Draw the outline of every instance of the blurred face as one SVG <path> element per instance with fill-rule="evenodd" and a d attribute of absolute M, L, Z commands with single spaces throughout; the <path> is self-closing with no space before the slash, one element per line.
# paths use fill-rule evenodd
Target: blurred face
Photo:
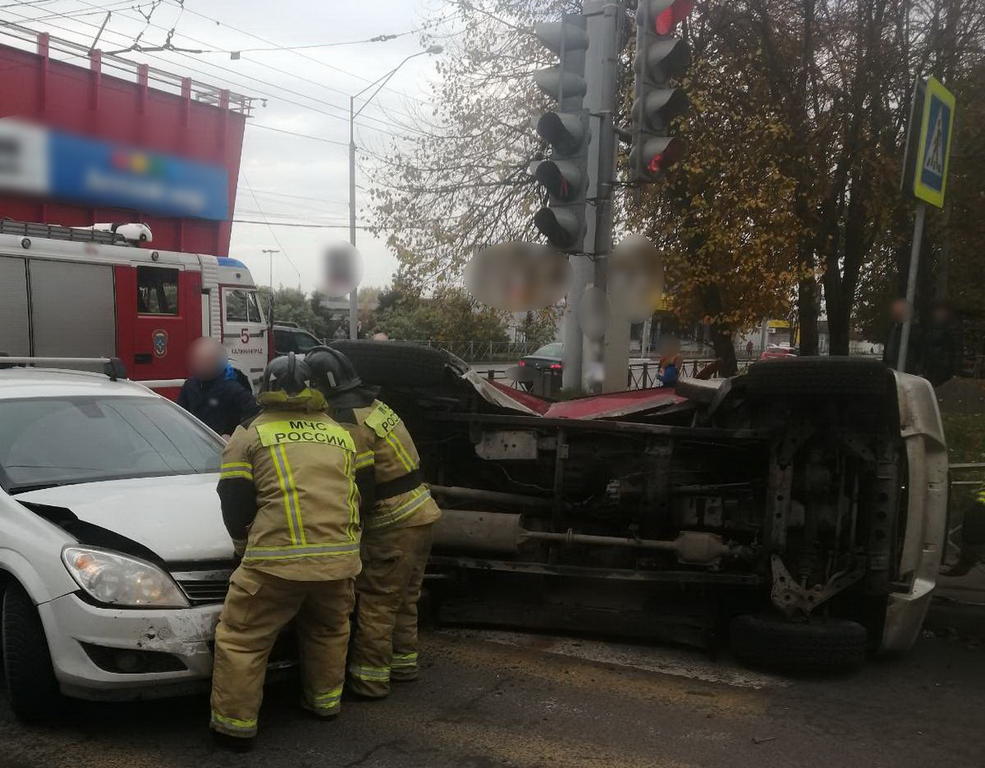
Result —
<path fill-rule="evenodd" d="M 209 380 L 219 376 L 226 364 L 225 350 L 217 340 L 203 337 L 192 344 L 189 353 L 188 365 L 191 376 L 204 380 Z"/>
<path fill-rule="evenodd" d="M 892 304 L 890 308 L 890 317 L 896 322 L 903 322 L 909 318 L 910 314 L 910 309 L 909 305 L 905 299 L 897 299 Z"/>

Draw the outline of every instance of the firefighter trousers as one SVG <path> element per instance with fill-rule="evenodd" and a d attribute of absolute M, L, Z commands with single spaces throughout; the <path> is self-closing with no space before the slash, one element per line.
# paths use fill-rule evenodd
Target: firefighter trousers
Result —
<path fill-rule="evenodd" d="M 363 570 L 356 580 L 357 608 L 353 642 L 349 652 L 349 686 L 352 691 L 363 696 L 378 698 L 388 695 L 391 680 L 414 680 L 418 673 L 418 604 L 426 565 L 431 549 L 433 524 L 418 526 L 364 530 L 362 543 Z"/>
<path fill-rule="evenodd" d="M 211 704 L 211 728 L 231 736 L 250 737 L 255 736 L 268 657 L 280 632 L 295 617 L 303 680 L 303 706 L 317 714 L 327 716 L 338 714 L 344 680 L 346 652 L 349 638 L 349 618 L 354 604 L 354 578 L 331 581 L 291 581 L 241 566 L 230 577 L 230 587 L 216 632 Z"/>

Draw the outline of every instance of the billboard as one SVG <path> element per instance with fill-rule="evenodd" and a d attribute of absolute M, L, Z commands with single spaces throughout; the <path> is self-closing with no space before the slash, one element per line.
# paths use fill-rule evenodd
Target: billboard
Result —
<path fill-rule="evenodd" d="M 89 138 L 48 128 L 20 120 L 0 118 L 0 192 L 32 195 L 96 206 L 115 207 L 164 216 L 222 221 L 228 218 L 228 177 L 226 168 L 112 142 Z"/>

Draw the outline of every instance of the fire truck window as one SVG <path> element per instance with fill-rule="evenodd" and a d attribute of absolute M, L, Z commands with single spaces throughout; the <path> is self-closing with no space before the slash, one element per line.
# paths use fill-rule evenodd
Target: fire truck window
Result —
<path fill-rule="evenodd" d="M 263 319 L 257 299 L 257 295 L 255 291 L 246 291 L 247 311 L 247 317 L 249 322 L 254 323 L 262 323 Z"/>
<path fill-rule="evenodd" d="M 247 295 L 243 290 L 227 290 L 224 295 L 225 309 L 225 320 L 231 322 L 248 322 Z"/>
<path fill-rule="evenodd" d="M 139 314 L 178 315 L 178 280 L 179 270 L 146 266 L 138 266 L 137 271 L 137 308 Z"/>

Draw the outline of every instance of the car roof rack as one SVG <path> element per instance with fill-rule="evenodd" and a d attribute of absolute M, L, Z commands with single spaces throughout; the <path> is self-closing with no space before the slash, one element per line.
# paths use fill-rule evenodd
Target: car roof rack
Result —
<path fill-rule="evenodd" d="M 18 236 L 82 242 L 89 242 L 108 245 L 129 245 L 128 241 L 121 235 L 113 231 L 97 230 L 89 228 L 79 228 L 60 225 L 19 221 L 7 218 L 0 218 L 0 234 L 9 234 Z"/>
<path fill-rule="evenodd" d="M 123 360 L 117 357 L 95 357 L 91 358 L 77 357 L 10 356 L 0 351 L 0 368 L 27 367 L 43 366 L 73 370 L 73 366 L 77 366 L 101 364 L 103 374 L 113 381 L 129 379 Z"/>

